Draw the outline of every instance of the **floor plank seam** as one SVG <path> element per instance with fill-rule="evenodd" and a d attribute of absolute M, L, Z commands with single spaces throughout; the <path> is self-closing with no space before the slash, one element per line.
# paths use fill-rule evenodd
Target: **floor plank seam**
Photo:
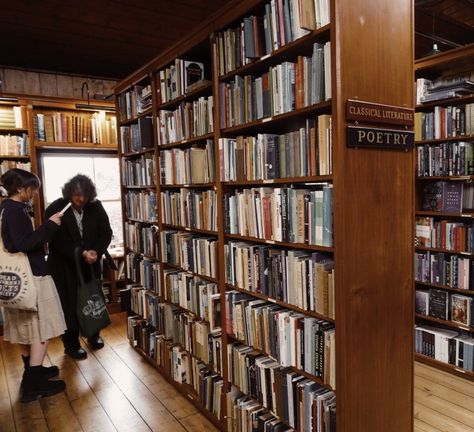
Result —
<path fill-rule="evenodd" d="M 15 412 L 13 408 L 13 402 L 11 398 L 11 390 L 9 382 L 7 375 L 6 365 L 6 361 L 3 348 L 0 348 L 0 354 L 2 357 L 3 367 L 3 371 L 5 379 L 5 381 L 8 391 L 8 398 L 10 402 L 10 409 L 13 421 L 13 425 L 14 429 L 15 432 L 17 431 L 16 422 Z M 5 342 L 2 337 L 2 347 Z"/>

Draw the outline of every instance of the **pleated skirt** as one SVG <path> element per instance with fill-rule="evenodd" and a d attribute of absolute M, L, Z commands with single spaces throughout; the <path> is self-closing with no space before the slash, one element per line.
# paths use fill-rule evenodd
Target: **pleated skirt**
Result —
<path fill-rule="evenodd" d="M 17 344 L 23 344 L 28 345 L 38 342 L 43 342 L 60 335 L 64 333 L 66 326 L 63 312 L 58 294 L 53 279 L 49 276 L 34 276 L 35 282 L 38 288 L 38 311 L 28 311 L 10 308 L 4 308 L 4 340 Z"/>

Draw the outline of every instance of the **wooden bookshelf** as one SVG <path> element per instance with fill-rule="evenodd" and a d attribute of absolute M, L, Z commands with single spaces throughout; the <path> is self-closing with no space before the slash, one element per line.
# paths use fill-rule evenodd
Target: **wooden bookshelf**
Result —
<path fill-rule="evenodd" d="M 154 127 L 154 154 L 158 174 L 161 150 L 189 147 L 213 138 L 217 179 L 212 184 L 162 185 L 157 174 L 156 201 L 160 203 L 161 192 L 167 189 L 191 188 L 212 189 L 217 193 L 217 232 L 164 224 L 161 205 L 157 204 L 158 220 L 153 222 L 160 230 L 174 230 L 216 236 L 218 250 L 218 277 L 203 279 L 219 285 L 222 329 L 222 365 L 223 391 L 220 430 L 227 430 L 226 395 L 232 389 L 228 379 L 227 346 L 232 339 L 226 332 L 226 294 L 235 288 L 226 282 L 226 243 L 232 239 L 255 245 L 277 246 L 286 250 L 300 249 L 308 253 L 322 252 L 333 258 L 335 271 L 336 320 L 326 317 L 253 292 L 237 289 L 241 293 L 335 325 L 336 333 L 337 426 L 338 432 L 396 432 L 413 430 L 413 337 L 414 315 L 413 275 L 414 189 L 413 152 L 398 149 L 351 147 L 346 127 L 355 125 L 346 116 L 346 104 L 349 99 L 393 106 L 413 108 L 413 68 L 413 43 L 413 10 L 411 2 L 382 0 L 375 5 L 365 0 L 346 1 L 330 0 L 330 23 L 235 70 L 220 74 L 217 42 L 220 32 L 239 27 L 243 19 L 250 16 L 263 16 L 266 2 L 259 0 L 235 1 L 191 34 L 117 85 L 116 94 L 120 98 L 138 83 L 151 82 L 153 98 L 152 116 L 156 127 L 160 110 L 176 108 L 182 101 L 191 102 L 200 96 L 214 96 L 214 133 L 158 146 L 158 128 Z M 274 241 L 226 233 L 224 226 L 224 194 L 234 188 L 296 186 L 304 187 L 305 183 L 331 183 L 334 191 L 333 213 L 334 247 Z M 247 134 L 282 133 L 297 131 L 303 121 L 328 113 L 332 119 L 332 173 L 328 175 L 224 183 L 219 177 L 222 162 L 219 152 L 219 139 Z M 259 75 L 286 61 L 296 62 L 299 55 L 311 56 L 313 42 L 330 43 L 331 95 L 325 100 L 306 107 L 221 129 L 220 84 L 230 82 L 238 75 Z M 174 64 L 176 58 L 204 63 L 213 84 L 198 94 L 185 94 L 160 105 L 158 99 L 160 71 Z M 379 20 L 383 9 L 384 26 L 366 25 Z M 162 268 L 182 270 L 180 266 L 162 263 Z M 162 271 L 158 276 L 161 287 L 165 287 Z M 371 121 L 357 123 L 370 129 Z M 387 129 L 401 128 L 386 122 Z M 355 49 L 355 40 L 364 50 Z M 393 44 L 393 34 L 397 34 L 397 43 Z M 390 80 L 386 80 L 386 71 L 390 71 Z M 386 388 L 390 388 L 390 399 L 386 395 Z M 199 274 L 185 271 L 195 277 Z M 125 119 L 120 124 L 130 124 Z"/>
<path fill-rule="evenodd" d="M 415 61 L 415 79 L 425 78 L 431 80 L 438 78 L 443 74 L 454 75 L 473 70 L 474 44 L 464 46 Z M 421 210 L 423 188 L 427 181 L 443 181 L 447 182 L 456 181 L 465 185 L 470 184 L 474 177 L 470 175 L 416 176 L 415 183 L 418 205 L 414 216 L 427 216 L 452 222 L 462 222 L 469 225 L 474 216 L 472 210 L 464 210 L 460 213 L 432 212 Z M 474 136 L 469 128 L 470 121 L 466 116 L 465 129 L 455 130 L 455 136 L 438 139 L 420 139 L 416 141 L 416 146 L 431 147 L 445 145 L 441 147 L 451 153 L 451 146 L 457 146 L 459 142 L 474 143 Z M 450 330 L 473 337 L 474 333 L 474 322 L 465 325 L 449 320 L 444 320 L 420 314 L 415 314 L 417 324 L 427 324 L 431 329 Z M 433 112 L 436 117 L 435 107 L 445 108 L 451 106 L 457 107 L 468 104 L 474 104 L 474 94 L 469 94 L 458 97 L 443 99 L 417 105 L 415 110 L 422 113 Z M 415 353 L 416 359 L 431 366 L 457 375 L 472 381 L 474 374 L 455 365 L 448 364 L 420 353 Z M 466 251 L 457 251 L 438 248 L 424 247 L 416 247 L 416 253 L 447 254 L 448 258 L 458 256 L 464 263 L 468 260 L 468 269 L 464 270 L 467 274 L 468 280 L 474 276 L 470 271 L 474 253 Z M 435 289 L 448 292 L 449 298 L 453 295 L 460 295 L 472 298 L 474 292 L 470 290 L 454 288 L 447 285 L 425 282 L 415 281 L 416 288 Z M 417 173 L 419 161 L 416 161 L 415 166 Z M 451 317 L 451 307 L 447 316 Z M 436 347 L 437 352 L 444 348 Z"/>

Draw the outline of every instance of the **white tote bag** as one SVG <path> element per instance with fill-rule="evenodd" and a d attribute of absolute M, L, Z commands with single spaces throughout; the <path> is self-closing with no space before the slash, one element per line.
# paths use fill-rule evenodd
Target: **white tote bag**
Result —
<path fill-rule="evenodd" d="M 3 211 L 0 217 L 0 306 L 19 309 L 37 311 L 37 289 L 27 255 L 23 252 L 9 253 L 5 248 L 1 234 L 1 230 Z"/>

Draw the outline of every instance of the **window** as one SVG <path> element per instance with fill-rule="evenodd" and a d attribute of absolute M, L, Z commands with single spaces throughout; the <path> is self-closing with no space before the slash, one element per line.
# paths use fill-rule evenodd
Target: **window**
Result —
<path fill-rule="evenodd" d="M 43 174 L 43 187 L 45 208 L 56 199 L 62 196 L 62 186 L 71 178 L 77 174 L 83 174 L 89 176 L 96 185 L 98 199 L 101 201 L 109 217 L 113 232 L 112 245 L 123 245 L 122 215 L 120 188 L 119 160 L 114 156 L 100 155 L 86 156 L 82 155 L 46 154 L 42 154 Z"/>

